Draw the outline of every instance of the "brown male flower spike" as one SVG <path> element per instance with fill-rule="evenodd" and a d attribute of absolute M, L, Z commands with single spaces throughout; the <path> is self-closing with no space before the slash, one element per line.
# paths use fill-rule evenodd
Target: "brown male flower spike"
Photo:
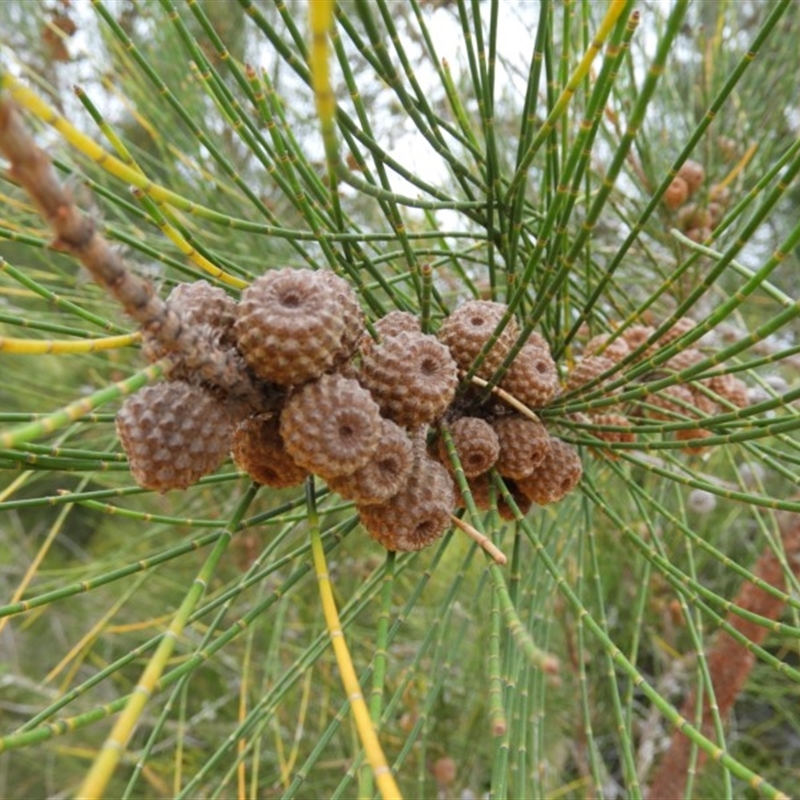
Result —
<path fill-rule="evenodd" d="M 716 707 L 712 707 L 708 692 L 703 693 L 699 724 L 697 693 L 694 689 L 687 695 L 680 714 L 709 738 L 715 735 L 715 716 L 725 722 L 730 714 L 756 663 L 756 655 L 751 645 L 761 646 L 769 632 L 769 626 L 746 618 L 731 610 L 725 618 L 729 628 L 743 636 L 749 643 L 743 644 L 727 630 L 721 630 L 706 659 L 708 672 L 714 691 Z M 800 515 L 782 511 L 777 518 L 785 561 L 775 553 L 772 544 L 768 545 L 752 569 L 753 575 L 766 585 L 785 593 L 788 574 L 800 575 Z M 691 759 L 692 743 L 682 730 L 675 730 L 670 746 L 654 774 L 647 797 L 654 800 L 684 796 Z M 784 606 L 785 599 L 745 580 L 731 606 L 767 620 L 777 620 Z M 699 750 L 694 770 L 700 772 L 706 760 L 706 754 Z"/>

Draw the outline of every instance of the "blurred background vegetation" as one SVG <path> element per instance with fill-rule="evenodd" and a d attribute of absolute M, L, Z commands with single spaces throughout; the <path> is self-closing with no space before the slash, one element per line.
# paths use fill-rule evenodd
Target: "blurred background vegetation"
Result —
<path fill-rule="evenodd" d="M 380 652 L 389 653 L 376 727 L 401 788 L 407 797 L 645 797 L 672 745 L 671 712 L 697 696 L 684 719 L 711 739 L 691 752 L 686 796 L 779 796 L 800 782 L 798 554 L 787 545 L 798 505 L 798 305 L 800 122 L 800 15 L 792 2 L 629 2 L 585 77 L 575 72 L 610 6 L 596 2 L 339 1 L 332 59 L 340 169 L 332 182 L 309 84 L 307 2 L 0 2 L 0 69 L 32 88 L 73 125 L 185 201 L 161 207 L 110 174 L 33 115 L 25 117 L 71 190 L 136 272 L 152 278 L 163 297 L 178 282 L 208 277 L 177 240 L 242 282 L 280 266 L 332 268 L 352 280 L 372 321 L 395 308 L 431 313 L 434 326 L 467 297 L 518 298 L 517 316 L 546 336 L 566 378 L 588 337 L 620 326 L 695 320 L 706 365 L 699 374 L 734 373 L 749 387 L 747 408 L 719 407 L 700 423 L 711 438 L 688 454 L 679 433 L 697 429 L 697 419 L 647 417 L 648 382 L 681 383 L 651 352 L 646 368 L 628 363 L 614 373 L 621 395 L 601 386 L 566 394 L 541 412 L 548 426 L 581 447 L 585 480 L 570 498 L 509 523 L 492 512 L 478 523 L 510 556 L 504 575 L 516 612 L 537 645 L 560 659 L 556 677 L 535 668 L 502 615 L 484 554 L 458 533 L 419 554 L 388 556 L 362 532 L 351 506 L 316 484 L 329 566 L 348 644 L 367 693 Z M 248 489 L 249 481 L 229 463 L 188 491 L 156 495 L 135 486 L 113 429 L 118 398 L 49 434 L 0 449 L 0 796 L 14 798 L 73 795 L 167 626 Z M 351 797 L 371 789 L 330 648 L 310 561 L 306 494 L 260 489 L 218 563 L 108 788 L 108 797 Z M 48 247 L 49 233 L 17 185 L 0 175 L 0 337 L 79 340 L 134 329 L 74 261 Z M 0 346 L 0 429 L 7 432 L 136 373 L 145 363 L 137 348 L 65 355 L 18 355 Z M 672 210 L 660 197 L 685 159 L 701 163 L 706 178 L 692 201 Z M 625 413 L 638 430 L 636 444 L 600 442 L 593 401 Z M 745 619 L 754 625 L 729 652 L 735 675 L 712 673 L 715 652 Z M 769 575 L 771 605 L 748 607 L 746 587 Z M 434 278 L 429 307 L 422 267 L 429 264 Z M 762 555 L 776 565 L 771 574 L 758 571 Z M 716 201 L 720 218 L 704 225 Z"/>

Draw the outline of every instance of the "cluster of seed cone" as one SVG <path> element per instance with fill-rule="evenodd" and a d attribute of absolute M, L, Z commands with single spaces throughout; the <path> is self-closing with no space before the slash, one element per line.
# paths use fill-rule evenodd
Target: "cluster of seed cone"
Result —
<path fill-rule="evenodd" d="M 166 357 L 173 363 L 166 382 L 144 389 L 126 401 L 117 417 L 117 428 L 138 484 L 160 491 L 186 487 L 214 471 L 231 452 L 235 463 L 259 483 L 278 488 L 298 485 L 311 473 L 325 480 L 331 489 L 354 502 L 368 534 L 391 550 L 418 550 L 445 533 L 459 496 L 444 439 L 434 432 L 446 427 L 479 506 L 487 507 L 491 492 L 488 471 L 495 466 L 522 507 L 556 501 L 573 488 L 582 474 L 577 451 L 547 433 L 543 425 L 497 403 L 489 405 L 476 391 L 458 391 L 460 378 L 486 349 L 475 374 L 488 379 L 506 358 L 519 332 L 513 317 L 498 338 L 493 334 L 507 309 L 500 303 L 468 301 L 445 320 L 437 336 L 423 333 L 415 315 L 393 311 L 374 325 L 374 335 L 367 333 L 357 297 L 347 282 L 328 272 L 284 269 L 269 272 L 252 283 L 237 303 L 223 291 L 203 281 L 177 286 L 166 302 L 180 314 L 182 324 L 199 330 L 225 368 L 214 373 L 238 372 L 223 388 L 196 379 L 191 361 L 146 338 L 145 351 L 151 362 Z M 499 385 L 531 409 L 545 406 L 560 390 L 558 374 L 546 342 L 534 334 L 518 354 Z"/>
<path fill-rule="evenodd" d="M 703 418 L 745 407 L 748 403 L 748 386 L 740 379 L 731 373 L 718 373 L 711 377 L 675 383 L 647 395 L 644 404 L 609 413 L 607 405 L 587 414 L 578 415 L 580 421 L 591 422 L 592 435 L 602 440 L 612 442 L 634 442 L 635 438 L 631 418 L 641 416 L 672 422 Z M 626 358 L 631 365 L 646 360 L 694 328 L 696 323 L 688 317 L 681 317 L 658 339 L 651 343 L 657 329 L 648 325 L 637 325 L 626 328 L 619 334 L 602 334 L 589 340 L 567 379 L 567 391 L 579 391 L 586 385 L 588 391 L 601 390 L 615 378 L 600 378 Z M 645 382 L 651 382 L 687 370 L 707 357 L 696 347 L 688 347 L 657 366 L 641 378 Z M 706 428 L 687 426 L 671 433 L 677 441 L 701 440 L 713 434 Z M 697 452 L 703 448 L 696 445 L 683 448 L 688 452 Z"/>
<path fill-rule="evenodd" d="M 441 433 L 435 446 L 436 455 L 450 470 L 453 464 L 448 452 L 448 437 L 457 455 L 477 507 L 485 509 L 490 507 L 493 488 L 489 472 L 493 468 L 503 477 L 506 487 L 523 514 L 534 503 L 542 505 L 558 501 L 575 488 L 582 474 L 581 460 L 575 448 L 550 434 L 544 425 L 533 416 L 524 415 L 500 401 L 487 404 L 480 389 L 469 387 L 450 408 L 442 426 L 450 436 Z M 442 324 L 438 336 L 449 348 L 462 373 L 473 371 L 478 378 L 489 380 L 508 356 L 520 332 L 514 317 L 507 318 L 507 307 L 499 303 L 475 300 L 460 306 Z M 499 383 L 499 388 L 532 410 L 546 407 L 560 392 L 559 374 L 548 344 L 540 335 L 532 333 L 518 352 Z M 511 510 L 501 496 L 496 498 L 501 516 L 512 518 Z M 503 319 L 507 323 L 498 337 L 493 334 Z"/>
<path fill-rule="evenodd" d="M 712 184 L 706 193 L 702 191 L 706 179 L 704 167 L 696 161 L 687 160 L 681 167 L 663 195 L 663 201 L 666 207 L 677 214 L 677 227 L 695 242 L 702 242 L 708 239 L 721 220 L 730 199 L 729 189 L 721 184 Z M 702 196 L 703 202 L 697 201 Z"/>

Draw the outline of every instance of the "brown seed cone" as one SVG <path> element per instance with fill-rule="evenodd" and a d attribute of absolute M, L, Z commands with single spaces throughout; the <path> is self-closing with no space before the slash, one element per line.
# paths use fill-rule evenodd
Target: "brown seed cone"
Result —
<path fill-rule="evenodd" d="M 221 289 L 213 286 L 203 279 L 190 283 L 181 283 L 173 288 L 166 300 L 166 306 L 177 314 L 184 329 L 191 329 L 202 348 L 173 350 L 152 331 L 143 330 L 142 348 L 146 358 L 152 363 L 170 355 L 173 364 L 168 374 L 169 380 L 178 380 L 208 389 L 221 398 L 229 397 L 245 405 L 247 414 L 270 405 L 263 391 L 266 387 L 258 387 L 248 372 L 245 362 L 235 346 L 233 327 L 236 315 L 236 302 Z"/>
<path fill-rule="evenodd" d="M 232 328 L 236 315 L 236 302 L 220 287 L 213 286 L 204 280 L 198 280 L 190 283 L 180 283 L 173 288 L 167 298 L 167 302 L 179 311 L 182 317 L 191 324 L 208 324 L 217 329 L 228 331 Z"/>
<path fill-rule="evenodd" d="M 450 517 L 455 507 L 455 496 L 453 480 L 445 468 L 437 461 L 422 453 L 415 461 L 405 487 L 385 503 L 357 506 L 361 521 L 371 538 L 383 545 L 387 550 L 405 552 L 419 550 L 427 546 L 443 535 L 450 525 Z"/>
<path fill-rule="evenodd" d="M 662 366 L 667 369 L 675 372 L 679 372 L 700 363 L 704 358 L 703 354 L 697 348 L 691 347 L 680 352 L 665 362 Z"/>
<path fill-rule="evenodd" d="M 731 189 L 726 185 L 716 183 L 709 186 L 708 198 L 710 203 L 716 203 L 724 209 L 729 205 L 731 198 Z"/>
<path fill-rule="evenodd" d="M 233 460 L 239 468 L 247 472 L 256 483 L 276 488 L 285 488 L 298 485 L 309 475 L 308 470 L 298 465 L 286 450 L 279 429 L 279 417 L 274 414 L 259 414 L 243 421 L 234 431 L 232 446 Z"/>
<path fill-rule="evenodd" d="M 590 429 L 590 433 L 597 438 L 609 443 L 634 443 L 636 439 L 632 424 L 626 416 L 616 413 L 597 414 L 591 418 L 592 423 L 601 426 L 611 426 L 627 429 L 614 431 Z M 616 460 L 618 456 L 612 448 L 599 448 L 606 457 Z"/>
<path fill-rule="evenodd" d="M 722 204 L 714 202 L 710 202 L 708 206 L 709 222 L 709 226 L 711 230 L 716 229 L 720 223 L 725 213 L 725 208 Z"/>
<path fill-rule="evenodd" d="M 491 478 L 487 472 L 474 478 L 468 479 L 468 485 L 472 494 L 476 507 L 481 510 L 491 510 Z M 522 493 L 514 480 L 507 478 L 502 480 L 523 515 L 527 514 L 532 505 L 532 501 Z M 517 518 L 499 490 L 496 494 L 498 515 L 506 521 L 512 521 Z"/>
<path fill-rule="evenodd" d="M 540 336 L 533 334 L 517 355 L 500 383 L 500 387 L 529 408 L 533 409 L 545 407 L 560 392 L 560 385 L 558 371 L 550 353 L 549 346 Z"/>
<path fill-rule="evenodd" d="M 677 175 L 685 181 L 690 195 L 694 194 L 702 185 L 705 179 L 705 172 L 703 166 L 698 162 L 690 159 L 684 162 L 679 169 Z"/>
<path fill-rule="evenodd" d="M 116 428 L 123 447 L 128 456 L 131 473 L 139 486 L 163 492 L 176 488 L 184 489 L 195 483 L 202 477 L 215 471 L 226 458 L 230 449 L 232 422 L 227 409 L 203 388 L 180 382 L 166 382 L 146 387 L 127 399 L 116 416 Z"/>
<path fill-rule="evenodd" d="M 691 413 L 691 409 L 687 408 L 682 404 L 694 405 L 694 396 L 688 385 L 677 384 L 668 386 L 647 397 L 647 402 L 656 408 L 647 410 L 647 415 L 654 419 L 660 420 L 675 421 L 680 416 L 686 416 Z"/>
<path fill-rule="evenodd" d="M 352 312 L 351 305 L 341 299 L 347 294 L 338 288 L 340 279 L 322 272 L 287 268 L 270 272 L 256 279 L 244 292 L 239 304 L 235 328 L 239 349 L 254 372 L 263 379 L 285 386 L 299 385 L 317 377 L 330 370 L 352 352 L 349 341 L 350 332 L 346 316 Z"/>
<path fill-rule="evenodd" d="M 409 477 L 414 460 L 412 443 L 405 430 L 389 420 L 383 419 L 381 423 L 381 435 L 376 452 L 365 465 L 351 474 L 328 479 L 329 488 L 348 500 L 353 500 L 362 505 L 385 502 L 403 489 Z"/>
<path fill-rule="evenodd" d="M 542 424 L 518 415 L 509 415 L 492 419 L 491 424 L 499 442 L 499 455 L 495 466 L 502 476 L 517 479 L 530 475 L 547 457 L 551 444 L 551 438 Z"/>
<path fill-rule="evenodd" d="M 690 203 L 683 207 L 680 212 L 677 219 L 677 226 L 688 235 L 689 231 L 700 229 L 709 229 L 711 220 L 708 209 L 695 203 Z"/>
<path fill-rule="evenodd" d="M 489 339 L 506 310 L 506 306 L 492 301 L 475 300 L 467 302 L 454 311 L 443 323 L 438 334 L 439 338 L 450 350 L 460 369 L 466 371 L 470 369 L 474 360 Z M 518 333 L 518 325 L 513 318 L 507 325 L 476 373 L 480 377 L 488 380 L 500 365 L 513 345 Z"/>
<path fill-rule="evenodd" d="M 344 320 L 344 327 L 339 352 L 334 361 L 336 365 L 343 363 L 354 354 L 365 332 L 364 317 L 356 293 L 346 280 L 327 270 L 321 270 L 315 273 L 328 288 L 339 304 Z"/>
<path fill-rule="evenodd" d="M 432 766 L 431 771 L 436 781 L 437 785 L 440 789 L 445 789 L 453 784 L 457 775 L 457 764 L 453 758 L 445 756 L 437 759 Z"/>
<path fill-rule="evenodd" d="M 567 379 L 567 390 L 572 390 L 577 389 L 594 380 L 600 375 L 606 371 L 614 368 L 616 362 L 605 356 L 590 355 L 577 361 L 574 367 L 570 372 Z M 607 379 L 592 387 L 592 391 L 596 390 L 602 387 L 607 381 Z"/>
<path fill-rule="evenodd" d="M 712 416 L 720 412 L 720 408 L 718 403 L 706 393 L 702 389 L 700 384 L 690 383 L 688 386 L 692 395 L 692 402 L 698 411 L 692 416 L 703 417 Z"/>
<path fill-rule="evenodd" d="M 630 353 L 630 348 L 624 338 L 619 337 L 611 341 L 611 334 L 607 333 L 603 333 L 592 337 L 586 344 L 583 351 L 583 358 L 594 355 L 601 355 L 608 358 L 616 363 L 621 361 Z"/>
<path fill-rule="evenodd" d="M 684 231 L 687 238 L 694 242 L 699 243 L 705 242 L 711 238 L 713 232 L 713 228 L 710 224 L 704 226 L 688 228 Z"/>
<path fill-rule="evenodd" d="M 368 392 L 356 381 L 337 374 L 330 374 L 306 384 L 289 397 L 280 415 L 280 433 L 287 451 L 298 464 L 326 480 L 351 473 L 364 466 L 377 450 L 381 429 L 380 410 Z"/>
<path fill-rule="evenodd" d="M 676 441 L 687 441 L 708 438 L 714 434 L 707 429 L 701 428 L 688 428 L 678 430 L 674 432 Z M 708 449 L 702 445 L 698 444 L 690 446 L 687 445 L 681 448 L 685 452 L 691 454 L 698 454 Z"/>
<path fill-rule="evenodd" d="M 179 283 L 172 289 L 165 303 L 179 315 L 183 324 L 195 327 L 207 326 L 208 336 L 215 335 L 221 345 L 229 347 L 234 344 L 232 329 L 236 315 L 236 302 L 221 288 L 213 286 L 203 279 L 190 283 Z M 151 334 L 145 333 L 143 337 L 143 351 L 150 362 L 154 362 L 168 355 L 170 351 L 157 339 Z"/>
<path fill-rule="evenodd" d="M 697 410 L 686 409 L 682 412 L 689 416 L 700 418 L 711 416 L 719 412 L 719 405 L 695 384 L 688 384 L 693 404 Z M 709 429 L 697 427 L 677 430 L 674 434 L 677 441 L 685 441 L 693 439 L 704 439 L 713 435 Z M 681 448 L 687 453 L 701 453 L 705 448 L 700 446 Z"/>
<path fill-rule="evenodd" d="M 420 319 L 412 313 L 398 310 L 393 310 L 380 319 L 375 322 L 374 327 L 381 339 L 393 336 L 406 331 L 421 333 L 421 326 Z"/>
<path fill-rule="evenodd" d="M 528 476 L 517 481 L 518 489 L 532 501 L 540 505 L 559 501 L 576 487 L 582 475 L 582 463 L 577 450 L 572 445 L 552 436 L 550 451 L 543 462 Z"/>
<path fill-rule="evenodd" d="M 164 342 L 157 338 L 152 333 L 144 332 L 142 338 L 142 351 L 148 362 L 153 363 L 169 355 L 173 363 L 168 375 L 169 379 L 175 381 L 179 380 L 201 386 L 202 380 L 194 368 L 199 354 L 187 354 L 168 348 Z M 192 323 L 194 329 L 202 341 L 209 345 L 208 353 L 224 354 L 232 359 L 241 358 L 231 346 L 223 346 L 221 340 L 223 335 L 221 331 L 207 324 L 201 323 Z"/>
<path fill-rule="evenodd" d="M 363 335 L 360 342 L 360 349 L 363 354 L 369 352 L 377 342 L 396 335 L 402 332 L 422 333 L 420 319 L 412 313 L 398 310 L 393 310 L 372 324 L 378 337 L 377 341 L 368 332 Z"/>
<path fill-rule="evenodd" d="M 667 208 L 674 211 L 686 202 L 689 196 L 689 188 L 685 179 L 678 175 L 671 182 L 662 196 L 662 201 Z"/>
<path fill-rule="evenodd" d="M 710 389 L 710 390 L 739 408 L 743 408 L 749 406 L 749 401 L 747 385 L 741 379 L 734 375 L 726 373 L 714 376 L 702 382 Z"/>
<path fill-rule="evenodd" d="M 394 336 L 388 336 L 379 344 L 374 344 L 364 355 L 359 378 L 360 383 L 369 390 L 385 416 L 405 427 L 414 427 L 432 422 L 442 414 L 453 400 L 458 382 L 457 369 L 448 349 L 432 336 L 410 331 L 403 331 Z"/>
<path fill-rule="evenodd" d="M 679 317 L 673 324 L 658 340 L 654 349 L 659 349 L 664 347 L 690 331 L 696 327 L 696 322 L 688 317 Z"/>
<path fill-rule="evenodd" d="M 484 420 L 476 417 L 459 417 L 449 427 L 454 446 L 464 473 L 467 478 L 474 477 L 488 471 L 496 463 L 500 450 L 500 442 L 492 426 Z M 448 470 L 453 472 L 452 464 L 448 455 L 444 439 L 440 438 L 438 442 L 438 457 Z"/>
<path fill-rule="evenodd" d="M 632 352 L 646 343 L 649 338 L 656 332 L 654 327 L 647 325 L 634 325 L 624 330 L 621 335 Z"/>

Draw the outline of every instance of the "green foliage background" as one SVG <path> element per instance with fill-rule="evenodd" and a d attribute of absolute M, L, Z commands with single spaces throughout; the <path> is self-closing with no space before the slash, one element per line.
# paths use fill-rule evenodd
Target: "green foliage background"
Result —
<path fill-rule="evenodd" d="M 327 168 L 306 67 L 307 9 L 305 3 L 163 2 L 0 4 L 0 69 L 18 76 L 111 152 L 113 130 L 149 179 L 184 196 L 172 222 L 207 260 L 245 281 L 282 266 L 330 268 L 351 279 L 372 322 L 395 307 L 430 316 L 433 328 L 467 297 L 517 298 L 517 316 L 547 337 L 566 375 L 588 336 L 628 324 L 690 316 L 704 329 L 705 373 L 734 371 L 752 390 L 748 409 L 722 409 L 702 424 L 713 434 L 700 454 L 685 454 L 673 435 L 695 419 L 649 420 L 647 383 L 684 381 L 657 368 L 689 339 L 615 373 L 622 395 L 597 386 L 563 396 L 541 413 L 551 430 L 580 445 L 586 475 L 580 489 L 557 506 L 532 509 L 524 523 L 474 519 L 510 556 L 503 575 L 518 615 L 538 646 L 561 659 L 557 681 L 532 665 L 500 612 L 493 576 L 481 551 L 457 533 L 419 554 L 389 557 L 362 532 L 350 505 L 316 485 L 330 569 L 351 652 L 368 691 L 376 655 L 387 652 L 379 735 L 405 795 L 410 796 L 629 797 L 643 796 L 672 733 L 665 714 L 696 687 L 713 692 L 705 659 L 740 587 L 763 551 L 779 555 L 789 590 L 774 592 L 783 605 L 728 722 L 719 719 L 714 740 L 725 756 L 707 765 L 687 791 L 693 796 L 775 795 L 798 785 L 798 583 L 778 531 L 774 510 L 798 511 L 798 322 L 799 15 L 793 2 L 629 3 L 606 48 L 561 114 L 559 101 L 607 9 L 601 3 L 339 2 L 333 45 L 340 169 L 334 186 Z M 158 496 L 135 487 L 113 430 L 120 399 L 33 442 L 0 450 L 0 614 L 0 796 L 65 796 L 74 792 L 177 607 L 249 488 L 231 463 L 187 491 Z M 360 797 L 369 785 L 329 644 L 310 563 L 305 492 L 260 490 L 244 514 L 109 788 L 109 797 Z M 0 336 L 81 339 L 132 328 L 72 261 L 48 248 L 48 231 L 11 179 L 0 178 Z M 160 210 L 40 124 L 36 134 L 76 196 L 134 268 L 167 292 L 177 282 L 207 277 L 162 234 Z M 0 350 L 0 426 L 6 431 L 137 372 L 145 363 L 136 348 L 82 355 L 23 356 Z M 731 197 L 721 223 L 702 246 L 683 236 L 659 197 L 687 156 L 702 163 L 708 178 L 697 202 L 707 203 L 711 185 L 725 181 Z M 637 444 L 597 447 L 597 422 L 575 420 L 594 405 L 624 409 L 638 427 Z M 439 787 L 432 768 L 442 757 L 455 759 L 457 778 Z M 507 51 L 509 26 L 525 27 L 529 52 Z M 454 63 L 441 63 L 447 29 L 462 39 Z"/>

